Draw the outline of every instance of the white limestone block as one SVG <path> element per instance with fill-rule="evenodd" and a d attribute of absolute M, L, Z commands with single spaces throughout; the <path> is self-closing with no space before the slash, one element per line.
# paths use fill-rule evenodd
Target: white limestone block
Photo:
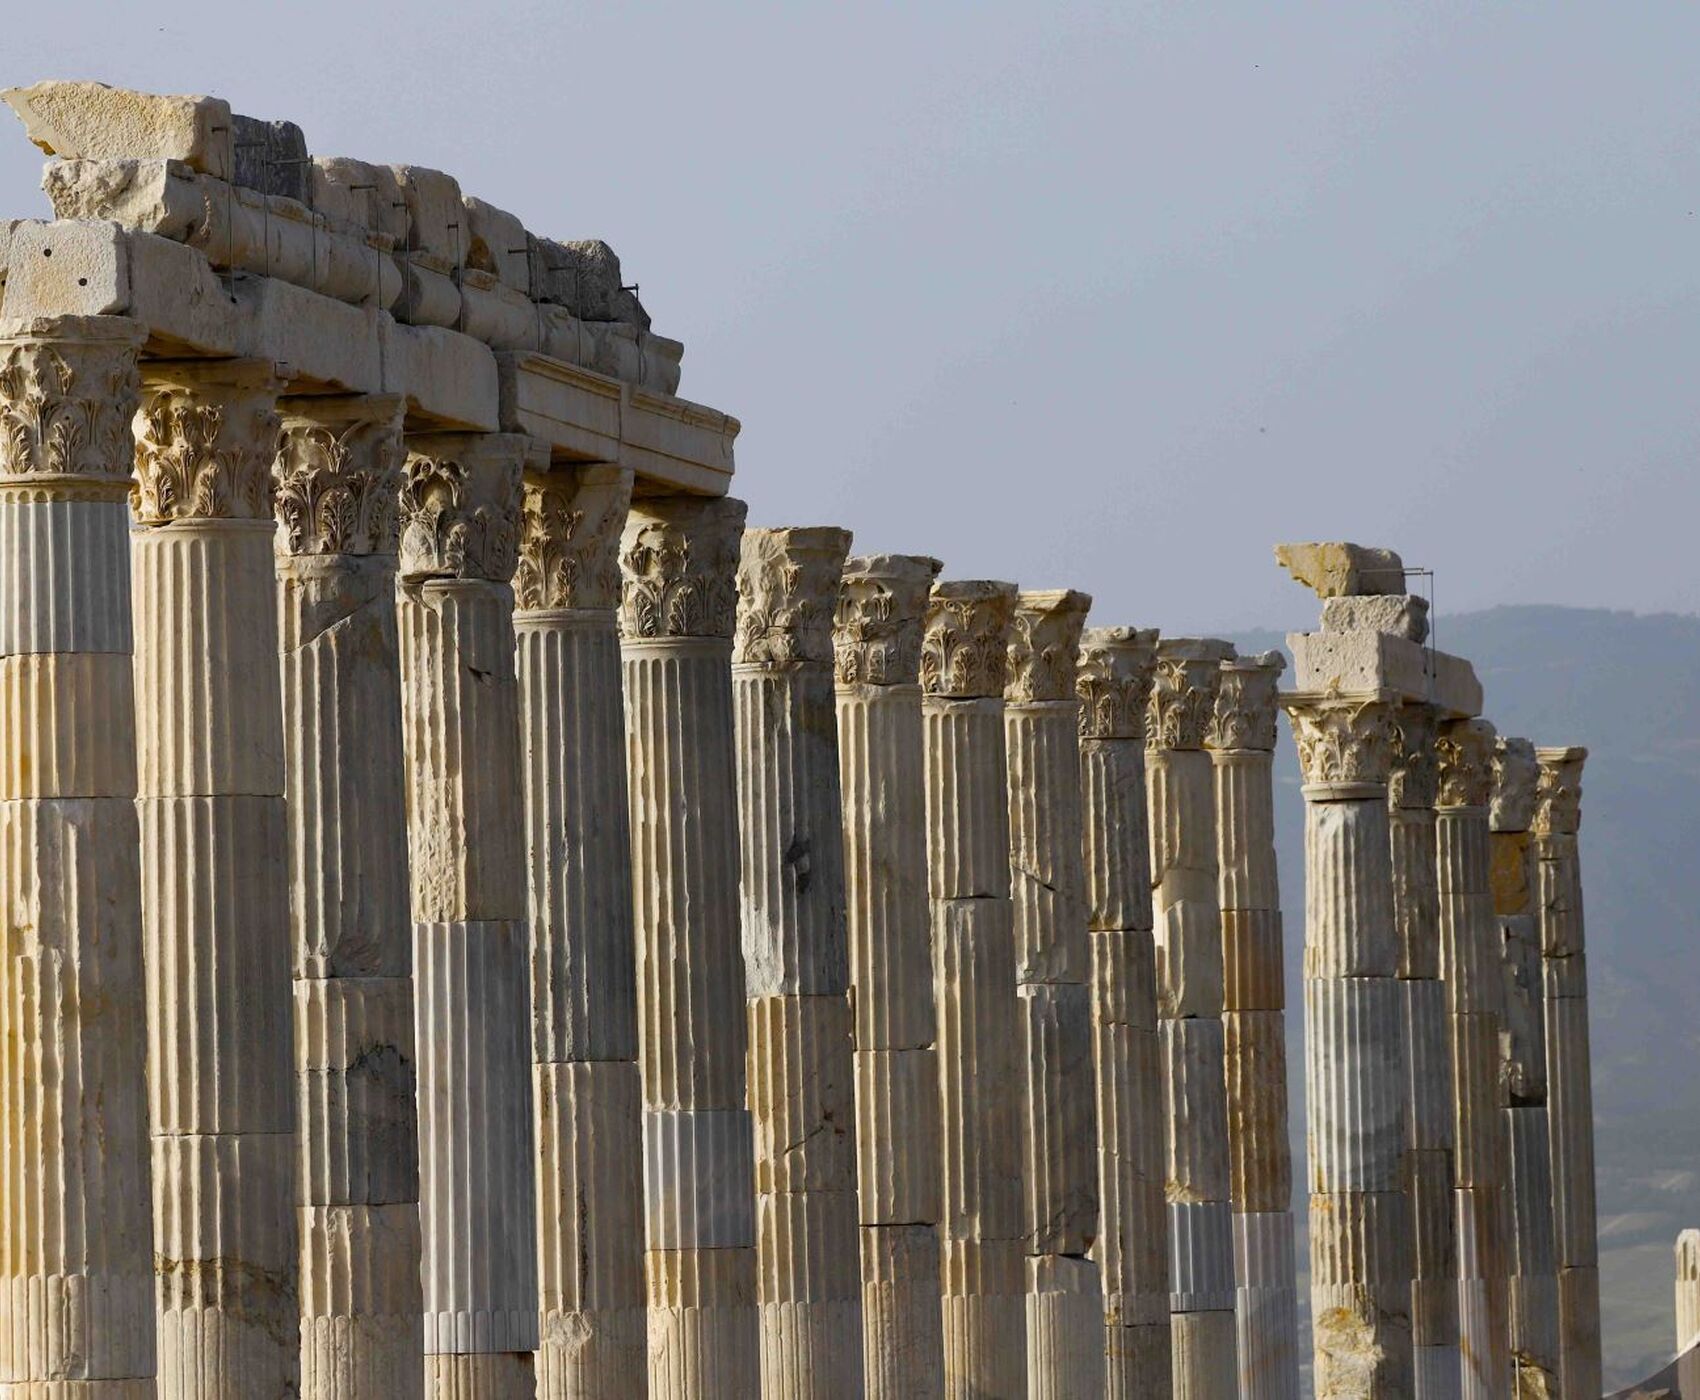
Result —
<path fill-rule="evenodd" d="M 1233 1217 L 1226 1201 L 1187 1201 L 1171 1199 L 1169 1205 L 1171 1311 L 1177 1313 L 1232 1311 L 1235 1300 Z"/>
<path fill-rule="evenodd" d="M 1229 1198 L 1229 1158 L 1224 1069 L 1225 1037 L 1222 1020 L 1205 1018 L 1160 1020 L 1159 1037 L 1163 1055 L 1168 1146 L 1165 1178 L 1170 1203 L 1226 1203 Z"/>
<path fill-rule="evenodd" d="M 1299 692 L 1388 693 L 1407 703 L 1432 704 L 1441 714 L 1454 718 L 1481 714 L 1482 688 L 1468 660 L 1432 650 L 1403 636 L 1378 631 L 1325 632 L 1288 634 L 1287 641 L 1295 661 L 1294 687 Z"/>
<path fill-rule="evenodd" d="M 1232 1310 L 1208 1310 L 1174 1314 L 1172 1321 L 1172 1394 L 1175 1400 L 1210 1400 L 1234 1394 L 1237 1381 L 1235 1319 Z"/>
<path fill-rule="evenodd" d="M 646 1215 L 650 1250 L 693 1250 L 747 1247 L 755 1244 L 752 1119 L 744 1110 L 646 1110 L 643 1117 Z"/>
<path fill-rule="evenodd" d="M 932 1225 L 865 1226 L 861 1233 L 864 1374 L 868 1400 L 929 1400 L 944 1393 L 939 1240 Z"/>
<path fill-rule="evenodd" d="M 13 499 L 0 501 L 0 657 L 28 653 L 103 652 L 129 654 L 133 648 L 129 569 L 129 510 L 123 499 Z"/>
<path fill-rule="evenodd" d="M 1099 1231 L 1099 1187 L 1095 1146 L 1097 1132 L 1095 1095 L 1087 1091 L 1093 1076 L 1090 988 L 1086 985 L 1038 984 L 1017 986 L 1023 1061 L 1022 1130 L 1025 1236 L 1029 1254 L 1084 1256 Z"/>
<path fill-rule="evenodd" d="M 1391 592 L 1375 596 L 1345 596 L 1324 598 L 1322 612 L 1322 628 L 1324 632 L 1372 631 L 1389 633 L 1419 644 L 1427 642 L 1429 605 L 1425 596 Z"/>
<path fill-rule="evenodd" d="M 213 97 L 154 95 L 86 81 L 48 81 L 26 88 L 7 89 L 0 95 L 24 124 L 29 139 L 47 154 L 70 158 L 148 158 L 181 160 L 193 169 L 227 180 L 233 178 L 235 165 L 232 134 L 232 115 L 228 102 Z"/>
<path fill-rule="evenodd" d="M 940 1210 L 939 1154 L 940 1148 L 938 1057 L 932 1046 L 907 1050 L 855 1050 L 856 1099 L 858 1116 L 857 1179 L 861 1196 L 861 1222 L 870 1227 L 937 1221 Z"/>
<path fill-rule="evenodd" d="M 1400 979 L 1399 984 L 1404 1005 L 1409 1141 L 1412 1150 L 1450 1149 L 1454 1146 L 1453 1065 L 1445 986 L 1439 979 Z"/>
<path fill-rule="evenodd" d="M 507 285 L 494 273 L 479 271 L 469 267 L 461 270 L 457 278 L 460 294 L 459 316 L 455 328 L 497 349 L 531 351 L 541 349 L 543 337 L 539 308 L 522 293 Z"/>
<path fill-rule="evenodd" d="M 1025 1396 L 1027 1383 L 1024 1261 L 1018 1241 L 974 1242 L 947 1238 L 943 1243 L 941 1268 L 945 1394 L 950 1400 L 968 1400 L 987 1395 Z"/>
<path fill-rule="evenodd" d="M 1236 1213 L 1233 1218 L 1236 1280 L 1236 1314 L 1239 1393 L 1242 1397 L 1266 1397 L 1270 1400 L 1299 1400 L 1299 1331 L 1295 1273 L 1294 1222 L 1290 1208 L 1270 1212 Z"/>
<path fill-rule="evenodd" d="M 931 897 L 935 900 L 996 899 L 1008 901 L 1010 880 L 1003 701 L 999 698 L 967 699 L 927 696 L 923 703 L 929 841 L 928 864 Z"/>
<path fill-rule="evenodd" d="M 1307 978 L 1392 978 L 1399 968 L 1399 942 L 1393 914 L 1389 824 L 1384 798 L 1352 801 L 1306 803 L 1306 935 L 1304 963 Z"/>
<path fill-rule="evenodd" d="M 1036 1400 L 1069 1400 L 1075 1396 L 1101 1396 L 1106 1382 L 1103 1340 L 1104 1304 L 1097 1267 L 1088 1259 L 1048 1255 L 1027 1260 L 1028 1395 Z"/>
<path fill-rule="evenodd" d="M 1307 1046 L 1306 1066 L 1310 1176 L 1313 1191 L 1328 1193 L 1394 1192 L 1400 1190 L 1406 1149 L 1407 1084 L 1401 985 L 1393 978 L 1307 978 L 1305 985 Z"/>

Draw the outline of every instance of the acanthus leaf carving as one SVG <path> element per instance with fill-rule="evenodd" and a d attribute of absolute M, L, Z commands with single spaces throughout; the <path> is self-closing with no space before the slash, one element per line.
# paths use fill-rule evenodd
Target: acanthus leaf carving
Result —
<path fill-rule="evenodd" d="M 423 438 L 408 454 L 401 497 L 400 573 L 407 578 L 447 577 L 506 583 L 512 581 L 517 563 L 521 512 L 522 450 L 509 450 L 504 443 L 482 443 L 474 436 L 461 451 L 452 440 L 439 443 Z"/>
<path fill-rule="evenodd" d="M 695 637 L 730 638 L 734 631 L 737 601 L 736 573 L 746 508 L 743 502 L 730 498 L 711 500 L 677 497 L 661 502 L 643 502 L 630 512 L 619 546 L 622 583 L 620 622 L 623 637 L 632 641 Z"/>
<path fill-rule="evenodd" d="M 1194 750 L 1203 748 L 1213 717 L 1221 680 L 1221 662 L 1233 656 L 1232 646 L 1224 642 L 1168 637 L 1158 642 L 1156 667 L 1148 703 L 1146 739 L 1149 748 L 1159 750 Z"/>
<path fill-rule="evenodd" d="M 1430 809 L 1435 806 L 1439 787 L 1439 757 L 1436 749 L 1437 719 L 1433 708 L 1425 705 L 1402 705 L 1395 711 L 1395 749 L 1389 785 L 1390 806 L 1404 809 Z"/>
<path fill-rule="evenodd" d="M 389 398 L 333 402 L 285 413 L 276 464 L 275 507 L 280 528 L 279 552 L 294 555 L 387 555 L 397 553 L 402 472 L 401 400 Z"/>
<path fill-rule="evenodd" d="M 1080 638 L 1092 600 L 1088 595 L 1070 590 L 1020 592 L 1018 597 L 1009 640 L 1005 698 L 1012 705 L 1075 700 Z"/>
<path fill-rule="evenodd" d="M 1437 808 L 1486 808 L 1491 798 L 1493 785 L 1493 758 L 1497 734 L 1491 723 L 1481 719 L 1452 720 L 1441 727 L 1435 744 L 1439 765 L 1439 780 L 1436 804 Z"/>
<path fill-rule="evenodd" d="M 951 580 L 934 585 L 925 615 L 921 657 L 921 680 L 925 694 L 954 698 L 986 698 L 1003 696 L 1008 666 L 1007 647 L 1017 596 L 1015 584 L 986 580 Z"/>
<path fill-rule="evenodd" d="M 1540 769 L 1533 744 L 1525 739 L 1503 736 L 1497 739 L 1493 759 L 1493 787 L 1490 809 L 1490 825 L 1494 831 L 1528 831 L 1531 825 L 1536 804 Z"/>
<path fill-rule="evenodd" d="M 1281 700 L 1291 719 L 1303 777 L 1306 786 L 1356 788 L 1382 786 L 1388 782 L 1397 740 L 1393 704 L 1377 696 L 1331 694 L 1323 695 L 1288 695 Z"/>
<path fill-rule="evenodd" d="M 1076 693 L 1081 703 L 1079 724 L 1081 738 L 1144 740 L 1146 711 L 1156 665 L 1157 630 L 1116 626 L 1083 629 L 1076 679 Z"/>
<path fill-rule="evenodd" d="M 628 468 L 591 467 L 575 471 L 526 473 L 523 512 L 517 569 L 514 582 L 517 609 L 531 611 L 564 610 L 613 611 L 620 598 L 619 540 L 630 504 L 633 476 Z"/>
<path fill-rule="evenodd" d="M 134 513 L 144 525 L 189 520 L 271 521 L 273 514 L 273 472 L 281 422 L 275 406 L 279 384 L 268 365 L 251 362 L 213 362 L 183 366 L 149 363 L 141 403 L 135 418 L 135 484 L 132 495 Z"/>
<path fill-rule="evenodd" d="M 938 560 L 923 556 L 879 556 L 847 560 L 835 608 L 833 642 L 836 684 L 842 685 L 913 685 L 919 682 L 924 614 L 932 581 L 941 566 Z"/>
<path fill-rule="evenodd" d="M 1206 747 L 1220 751 L 1248 750 L 1273 751 L 1277 736 L 1277 686 L 1286 664 L 1280 652 L 1267 652 L 1253 657 L 1227 660 L 1221 663 L 1219 689 L 1205 739 Z"/>
<path fill-rule="evenodd" d="M 1533 831 L 1542 836 L 1574 834 L 1579 831 L 1581 822 L 1582 772 L 1588 750 L 1580 747 L 1545 747 L 1535 750 L 1540 769 L 1532 825 Z"/>
<path fill-rule="evenodd" d="M 34 323 L 0 343 L 0 477 L 75 476 L 124 482 L 132 477 L 134 451 L 131 426 L 141 390 L 136 351 L 145 335 L 139 324 L 115 318 L 64 317 Z"/>
<path fill-rule="evenodd" d="M 835 527 L 748 529 L 742 538 L 738 580 L 738 598 L 733 659 L 736 664 L 780 666 L 830 662 L 833 657 L 832 624 L 836 599 L 851 538 L 849 532 Z"/>

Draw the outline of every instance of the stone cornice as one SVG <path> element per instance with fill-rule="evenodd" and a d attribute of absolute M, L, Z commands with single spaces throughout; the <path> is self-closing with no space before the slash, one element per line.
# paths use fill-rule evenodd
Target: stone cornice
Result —
<path fill-rule="evenodd" d="M 1008 669 L 1007 648 L 1018 592 L 1015 584 L 991 580 L 946 580 L 933 585 L 926 612 L 921 657 L 921 681 L 926 694 L 950 698 L 1002 698 Z"/>
<path fill-rule="evenodd" d="M 1221 663 L 1220 687 L 1205 738 L 1206 746 L 1217 751 L 1273 751 L 1277 737 L 1277 685 L 1286 667 L 1285 657 L 1276 650 L 1250 657 L 1231 659 Z"/>
<path fill-rule="evenodd" d="M 628 515 L 619 548 L 622 575 L 621 632 L 627 642 L 682 638 L 730 638 L 734 631 L 737 599 L 736 574 L 746 511 L 745 503 L 735 499 L 673 496 L 636 502 Z"/>
<path fill-rule="evenodd" d="M 280 401 L 281 432 L 275 467 L 275 508 L 279 526 L 278 553 L 292 555 L 393 555 L 398 551 L 399 499 L 402 483 L 404 401 L 398 395 L 291 398 Z"/>
<path fill-rule="evenodd" d="M 449 578 L 509 583 L 517 566 L 522 505 L 522 475 L 527 464 L 541 465 L 540 454 L 530 439 L 518 434 L 445 433 L 409 437 L 401 502 L 400 574 L 406 579 Z"/>
<path fill-rule="evenodd" d="M 733 661 L 738 665 L 782 668 L 802 664 L 830 664 L 833 659 L 833 617 L 851 538 L 849 531 L 829 526 L 746 529 L 741 542 Z"/>
<path fill-rule="evenodd" d="M 1493 764 L 1493 789 L 1490 804 L 1490 827 L 1499 832 L 1524 832 L 1530 829 L 1535 807 L 1540 770 L 1533 744 L 1526 739 L 1501 736 L 1496 743 Z"/>
<path fill-rule="evenodd" d="M 914 685 L 919 681 L 923 620 L 930 588 L 942 564 L 928 556 L 877 555 L 850 558 L 846 563 L 836 604 L 833 639 L 836 682 L 843 687 L 861 684 L 885 686 Z"/>
<path fill-rule="evenodd" d="M 1232 645 L 1215 639 L 1163 638 L 1157 643 L 1157 662 L 1148 703 L 1146 739 L 1148 747 L 1155 750 L 1201 750 L 1212 721 L 1221 682 L 1221 663 L 1233 657 Z"/>
<path fill-rule="evenodd" d="M 1382 693 L 1289 693 L 1279 698 L 1291 721 L 1307 796 L 1317 799 L 1355 799 L 1383 795 L 1390 776 L 1397 740 L 1394 718 L 1396 706 L 1393 696 Z"/>
<path fill-rule="evenodd" d="M 144 366 L 141 402 L 135 418 L 135 515 L 142 524 L 157 525 L 192 520 L 271 521 L 273 514 L 273 468 L 278 446 L 280 421 L 275 405 L 282 384 L 267 361 L 150 361 Z"/>
<path fill-rule="evenodd" d="M 1537 747 L 1536 756 L 1540 769 L 1532 828 L 1539 835 L 1564 835 L 1578 832 L 1581 824 L 1582 773 L 1588 750 L 1580 746 Z"/>
<path fill-rule="evenodd" d="M 0 322 L 0 479 L 63 477 L 129 483 L 133 470 L 132 421 L 141 391 L 137 355 L 146 332 L 138 323 L 124 318 L 69 316 Z"/>
<path fill-rule="evenodd" d="M 1083 629 L 1076 680 L 1076 694 L 1081 702 L 1080 733 L 1082 738 L 1143 740 L 1148 699 L 1156 665 L 1158 630 L 1116 626 Z"/>
<path fill-rule="evenodd" d="M 598 465 L 575 469 L 525 473 L 523 485 L 523 507 L 518 560 L 514 583 L 518 611 L 614 611 L 620 602 L 619 542 L 631 501 L 634 473 L 618 466 Z"/>
<path fill-rule="evenodd" d="M 1492 724 L 1480 718 L 1447 722 L 1441 728 L 1435 744 L 1440 767 L 1436 806 L 1441 809 L 1486 808 L 1491 798 L 1493 785 L 1493 757 L 1497 736 Z"/>
<path fill-rule="evenodd" d="M 1073 590 L 1021 591 L 1014 613 L 1008 651 L 1005 697 L 1010 705 L 1075 701 L 1080 639 L 1092 600 L 1089 595 Z"/>

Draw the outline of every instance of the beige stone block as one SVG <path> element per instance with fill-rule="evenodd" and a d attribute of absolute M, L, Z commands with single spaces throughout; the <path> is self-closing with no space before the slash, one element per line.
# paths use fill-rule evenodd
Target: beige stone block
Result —
<path fill-rule="evenodd" d="M 405 325 L 380 317 L 376 326 L 382 344 L 383 374 L 371 382 L 383 392 L 406 394 L 411 411 L 444 427 L 477 431 L 495 431 L 502 422 L 496 365 L 492 350 L 470 336 L 439 327 Z"/>
<path fill-rule="evenodd" d="M 1024 1232 L 1030 1254 L 1083 1256 L 1099 1231 L 1096 1103 L 1092 1094 L 1080 1092 L 1093 1076 L 1090 989 L 1083 985 L 1038 985 L 1018 987 L 1024 1073 L 1022 1146 L 1025 1218 Z"/>
<path fill-rule="evenodd" d="M 52 653 L 130 653 L 133 649 L 128 559 L 129 510 L 115 489 L 110 499 L 69 498 L 53 499 L 0 490 L 0 657 Z"/>
<path fill-rule="evenodd" d="M 1105 1313 L 1096 1265 L 1083 1258 L 1046 1256 L 1028 1259 L 1027 1311 L 1029 1396 L 1055 1400 L 1100 1395 L 1106 1382 L 1102 1330 Z"/>
<path fill-rule="evenodd" d="M 1150 880 L 1150 855 L 1143 741 L 1136 739 L 1085 739 L 1081 740 L 1086 885 L 1090 924 L 1093 930 L 1150 929 L 1153 920 Z"/>
<path fill-rule="evenodd" d="M 1451 1040 L 1451 1024 L 1446 1009 L 1446 988 L 1439 980 L 1399 980 L 1403 1009 L 1407 1086 L 1409 1144 L 1413 1150 L 1452 1149 L 1455 1142 L 1456 1118 L 1453 1097 L 1455 1088 Z"/>
<path fill-rule="evenodd" d="M 1417 980 L 1432 980 L 1441 978 L 1440 933 L 1440 905 L 1438 884 L 1435 819 L 1431 809 L 1390 808 L 1391 861 L 1394 917 L 1399 944 L 1399 977 Z"/>
<path fill-rule="evenodd" d="M 1429 602 L 1424 596 L 1388 591 L 1376 596 L 1345 596 L 1324 598 L 1321 619 L 1323 632 L 1373 631 L 1389 633 L 1419 644 L 1427 642 L 1429 631 Z"/>
<path fill-rule="evenodd" d="M 1406 1184 L 1414 1247 L 1414 1274 L 1412 1292 L 1412 1322 L 1414 1346 L 1445 1345 L 1456 1347 L 1458 1335 L 1457 1250 L 1451 1155 L 1446 1149 L 1429 1148 L 1411 1151 L 1407 1160 Z"/>
<path fill-rule="evenodd" d="M 463 301 L 461 289 L 451 258 L 410 250 L 400 255 L 398 266 L 402 282 L 401 294 L 393 307 L 397 321 L 420 327 L 446 327 L 460 330 L 463 317 Z"/>
<path fill-rule="evenodd" d="M 467 267 L 459 272 L 460 307 L 457 329 L 495 348 L 510 350 L 538 350 L 542 340 L 542 325 L 539 308 L 522 293 L 507 285 L 496 275 Z"/>
<path fill-rule="evenodd" d="M 1225 1070 L 1230 1138 L 1230 1197 L 1237 1213 L 1283 1212 L 1289 1209 L 1292 1195 L 1291 1149 L 1288 1137 L 1285 1018 L 1281 1011 L 1233 1012 L 1225 1014 Z"/>
<path fill-rule="evenodd" d="M 1222 1021 L 1201 1019 L 1163 1020 L 1158 1031 L 1163 1054 L 1168 1134 L 1166 1185 L 1170 1204 L 1227 1203 L 1229 1199 L 1229 1156 L 1224 1064 L 1225 1039 Z"/>
<path fill-rule="evenodd" d="M 1221 918 L 1213 896 L 1159 903 L 1155 939 L 1157 958 L 1159 1015 L 1167 1018 L 1220 1017 L 1224 1000 L 1224 973 Z"/>
<path fill-rule="evenodd" d="M 590 1400 L 605 1395 L 644 1394 L 648 1379 L 647 1311 L 642 1306 L 598 1311 L 592 1326 L 583 1326 L 583 1314 L 571 1313 L 544 1314 L 540 1344 L 535 1360 L 538 1400 Z"/>
<path fill-rule="evenodd" d="M 857 1204 L 854 1192 L 820 1190 L 808 1192 L 758 1193 L 755 1199 L 757 1230 L 757 1297 L 762 1304 L 833 1303 L 860 1305 L 860 1278 L 855 1220 Z M 860 1365 L 860 1342 L 857 1338 L 857 1369 Z M 794 1324 L 781 1318 L 786 1327 Z"/>
<path fill-rule="evenodd" d="M 424 1357 L 425 1393 L 432 1400 L 531 1400 L 535 1392 L 534 1356 L 526 1353 L 429 1353 Z"/>
<path fill-rule="evenodd" d="M 1306 804 L 1306 934 L 1304 965 L 1306 978 L 1392 978 L 1399 964 L 1399 942 L 1393 915 L 1390 840 L 1385 799 L 1374 799 Z"/>
<path fill-rule="evenodd" d="M 136 733 L 131 693 L 131 657 L 123 653 L 75 652 L 0 656 L 0 800 L 132 797 L 136 791 Z"/>
<path fill-rule="evenodd" d="M 1405 572 L 1400 556 L 1390 549 L 1364 546 L 1348 542 L 1279 543 L 1275 548 L 1275 558 L 1297 581 L 1313 590 L 1323 599 L 1394 594 L 1401 592 L 1404 586 Z"/>
<path fill-rule="evenodd" d="M 463 194 L 462 201 L 468 236 L 465 264 L 469 268 L 497 276 L 503 285 L 529 298 L 531 290 L 531 259 L 527 232 L 518 217 L 479 198 Z"/>
<path fill-rule="evenodd" d="M 1020 1245 L 1013 1240 L 984 1243 L 944 1242 L 941 1266 L 945 1395 L 953 1400 L 975 1400 L 982 1396 L 1024 1396 L 1027 1386 L 1024 1266 Z"/>
<path fill-rule="evenodd" d="M 1223 1008 L 1227 1011 L 1274 1011 L 1284 1009 L 1285 1001 L 1282 916 L 1278 908 L 1226 909 L 1221 912 L 1224 974 Z"/>
<path fill-rule="evenodd" d="M 648 1252 L 645 1257 L 649 1294 L 649 1389 L 651 1396 L 673 1400 L 741 1400 L 759 1394 L 759 1359 L 755 1253 L 754 1248 Z"/>
<path fill-rule="evenodd" d="M 303 1396 L 370 1396 L 388 1400 L 411 1400 L 422 1393 L 423 1373 L 420 1279 L 420 1222 L 415 1203 L 378 1206 L 354 1205 L 307 1206 L 300 1208 L 301 1270 L 300 1336 Z"/>
<path fill-rule="evenodd" d="M 1123 1323 L 1115 1313 L 1115 1303 L 1109 1300 L 1111 1315 L 1105 1325 L 1106 1395 L 1112 1400 L 1168 1400 L 1172 1393 L 1172 1331 L 1166 1315 L 1161 1321 L 1144 1323 Z"/>
<path fill-rule="evenodd" d="M 26 88 L 7 89 L 1 96 L 24 124 L 29 139 L 47 154 L 70 158 L 152 158 L 178 160 L 199 171 L 227 180 L 234 176 L 232 117 L 229 103 L 214 97 L 154 95 L 86 81 L 48 81 Z"/>
<path fill-rule="evenodd" d="M 407 229 L 406 208 L 393 172 L 388 166 L 374 165 L 350 158 L 313 156 L 309 169 L 309 194 L 312 207 L 330 217 L 342 219 L 391 238 L 398 247 L 405 242 Z"/>
<path fill-rule="evenodd" d="M 749 1001 L 748 1101 L 755 1126 L 755 1188 L 758 1193 L 855 1190 L 855 1121 L 850 1007 L 843 996 L 769 996 Z"/>
<path fill-rule="evenodd" d="M 1591 1395 L 1602 1388 L 1601 1365 L 1600 1287 L 1597 1267 L 1591 1265 L 1560 1268 L 1558 1279 L 1558 1304 L 1561 1393 Z"/>
<path fill-rule="evenodd" d="M 856 1175 L 861 1201 L 861 1221 L 866 1226 L 892 1226 L 938 1220 L 940 1209 L 940 1141 L 938 1057 L 933 1047 L 904 1050 L 856 1050 L 855 1075 L 858 1128 Z"/>
<path fill-rule="evenodd" d="M 922 1400 L 944 1393 L 939 1242 L 936 1228 L 930 1225 L 863 1226 L 860 1241 L 864 1335 L 863 1358 L 868 1400 Z"/>
<path fill-rule="evenodd" d="M 1149 930 L 1107 930 L 1092 932 L 1094 1019 L 1103 1026 L 1124 1026 L 1137 1031 L 1154 1033 L 1157 1027 L 1156 998 L 1157 959 L 1153 936 Z"/>
<path fill-rule="evenodd" d="M 1260 750 L 1214 751 L 1213 755 L 1220 904 L 1223 911 L 1279 911 L 1280 895 L 1274 853 L 1275 848 L 1271 756 Z"/>
<path fill-rule="evenodd" d="M 621 454 L 622 418 L 624 391 L 617 381 L 549 356 L 518 352 L 501 352 L 495 356 L 498 375 L 499 417 L 503 430 L 523 432 L 545 441 L 567 457 L 586 460 L 618 460 Z"/>
<path fill-rule="evenodd" d="M 22 221 L 14 226 L 10 242 L 4 307 L 8 316 L 104 315 L 126 313 L 133 305 L 129 236 L 114 223 L 71 224 Z"/>
<path fill-rule="evenodd" d="M 1235 1315 L 1230 1309 L 1176 1313 L 1172 1319 L 1172 1393 L 1175 1400 L 1207 1400 L 1235 1394 L 1237 1383 L 1237 1357 Z"/>
<path fill-rule="evenodd" d="M 1383 693 L 1408 703 L 1432 704 L 1444 717 L 1479 716 L 1482 708 L 1482 688 L 1469 662 L 1388 632 L 1372 631 L 1329 632 L 1288 634 L 1288 644 L 1294 658 L 1294 688 L 1301 692 L 1325 693 L 1334 690 L 1347 694 Z"/>
<path fill-rule="evenodd" d="M 1458 1186 L 1495 1188 L 1506 1179 L 1508 1167 L 1505 1126 L 1500 1095 L 1500 1021 L 1496 1015 L 1460 1015 L 1452 1018 L 1451 1037 L 1454 1060 L 1453 1077 L 1456 1118 L 1455 1171 Z"/>
<path fill-rule="evenodd" d="M 1001 699 L 951 699 L 929 695 L 923 705 L 926 748 L 930 892 L 934 900 L 1009 899 L 1010 884 L 1003 704 Z"/>
<path fill-rule="evenodd" d="M 391 165 L 408 220 L 407 247 L 448 260 L 455 267 L 462 266 L 471 241 L 459 186 L 452 176 L 426 167 L 411 165 Z"/>
<path fill-rule="evenodd" d="M 737 418 L 712 408 L 645 388 L 628 387 L 622 430 L 621 463 L 645 477 L 672 484 L 679 489 L 719 496 L 727 490 L 734 467 L 734 444 L 742 425 Z"/>

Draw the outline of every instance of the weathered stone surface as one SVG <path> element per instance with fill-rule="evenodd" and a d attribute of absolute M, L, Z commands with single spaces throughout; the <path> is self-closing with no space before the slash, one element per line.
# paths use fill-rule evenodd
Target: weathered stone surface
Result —
<path fill-rule="evenodd" d="M 1480 714 L 1483 690 L 1469 662 L 1389 632 L 1358 630 L 1289 634 L 1287 640 L 1294 659 L 1294 684 L 1301 693 L 1382 693 L 1408 704 L 1428 704 L 1444 715 L 1458 717 Z"/>
<path fill-rule="evenodd" d="M 1322 599 L 1397 594 L 1403 591 L 1405 572 L 1400 556 L 1392 550 L 1343 542 L 1313 542 L 1275 545 L 1275 559 L 1299 582 L 1310 588 Z"/>
<path fill-rule="evenodd" d="M 1389 633 L 1418 644 L 1426 643 L 1429 631 L 1429 604 L 1427 599 L 1419 595 L 1392 592 L 1376 596 L 1346 596 L 1325 598 L 1322 610 L 1322 628 L 1325 633 L 1363 631 Z"/>
<path fill-rule="evenodd" d="M 71 158 L 147 158 L 180 160 L 194 169 L 228 181 L 236 171 L 232 114 L 226 101 L 205 96 L 159 96 L 83 81 L 48 81 L 26 88 L 7 89 L 0 95 L 24 124 L 30 140 L 48 154 Z"/>

